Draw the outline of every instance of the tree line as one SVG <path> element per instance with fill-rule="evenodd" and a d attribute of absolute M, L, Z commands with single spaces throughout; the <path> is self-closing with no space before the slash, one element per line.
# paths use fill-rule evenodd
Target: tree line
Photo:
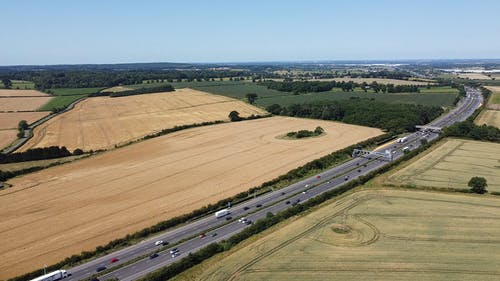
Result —
<path fill-rule="evenodd" d="M 79 155 L 84 154 L 82 150 L 77 148 L 72 153 L 64 146 L 61 147 L 57 146 L 49 146 L 51 147 L 36 148 L 28 149 L 27 151 L 8 154 L 0 154 L 0 164 L 19 162 L 38 160 L 59 158 L 74 155 Z"/>
<path fill-rule="evenodd" d="M 18 71 L 0 72 L 0 79 L 7 81 L 11 79 L 20 80 L 33 81 L 36 89 L 42 90 L 56 88 L 76 88 L 99 87 L 110 87 L 122 85 L 142 84 L 143 81 L 152 80 L 155 82 L 170 82 L 187 80 L 192 81 L 196 80 L 228 77 L 237 78 L 246 77 L 253 74 L 247 71 L 217 70 L 203 69 L 201 70 L 137 70 L 128 70 L 124 71 L 116 70 L 71 70 L 65 71 L 57 70 L 35 71 Z"/>
<path fill-rule="evenodd" d="M 287 106 L 283 106 L 276 104 L 267 107 L 266 110 L 271 113 L 277 115 L 283 115 L 287 116 L 340 121 L 347 123 L 375 127 L 398 133 L 415 130 L 415 125 L 426 124 L 443 113 L 443 109 L 437 106 L 429 106 L 409 104 L 391 104 L 379 102 L 367 99 L 352 99 L 348 100 L 332 101 L 303 104 L 294 104 Z"/>
<path fill-rule="evenodd" d="M 345 92 L 354 91 L 355 88 L 360 88 L 366 92 L 369 88 L 376 92 L 387 93 L 416 92 L 420 92 L 419 86 L 415 85 L 404 85 L 380 84 L 375 81 L 368 85 L 366 82 L 358 83 L 351 81 L 291 81 L 286 79 L 285 81 L 276 81 L 268 80 L 259 84 L 266 86 L 269 89 L 285 92 L 301 93 L 314 92 L 323 92 L 332 90 L 334 88 L 339 88 Z"/>
<path fill-rule="evenodd" d="M 92 94 L 89 96 L 102 96 L 119 97 L 135 95 L 146 94 L 150 93 L 167 92 L 171 92 L 175 90 L 173 86 L 169 84 L 165 84 L 165 85 L 158 86 L 145 88 L 142 88 L 117 92 L 110 92 L 104 91 Z"/>

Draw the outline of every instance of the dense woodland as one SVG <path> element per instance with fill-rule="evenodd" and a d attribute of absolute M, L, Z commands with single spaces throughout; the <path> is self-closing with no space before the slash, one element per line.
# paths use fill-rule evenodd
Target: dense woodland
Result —
<path fill-rule="evenodd" d="M 420 92 L 419 87 L 415 85 L 406 85 L 380 84 L 374 81 L 372 84 L 362 83 L 356 83 L 352 81 L 347 82 L 343 81 L 339 82 L 333 81 L 324 82 L 320 81 L 289 81 L 286 80 L 282 82 L 274 81 L 267 81 L 260 83 L 268 88 L 284 92 L 302 93 L 313 92 L 320 92 L 329 91 L 335 88 L 339 88 L 345 92 L 352 91 L 356 88 L 360 88 L 366 91 L 370 88 L 377 93 L 379 92 L 386 93 L 415 92 Z"/>
<path fill-rule="evenodd" d="M 87 71 L 43 71 L 35 72 L 31 71 L 25 72 L 0 72 L 0 78 L 4 79 L 34 81 L 36 89 L 69 88 L 104 87 L 109 87 L 123 85 L 141 84 L 146 80 L 151 80 L 155 82 L 169 82 L 187 80 L 187 81 L 215 79 L 226 77 L 239 77 L 251 75 L 246 71 L 216 70 L 181 70 L 149 71 L 101 71 L 89 70 Z"/>
<path fill-rule="evenodd" d="M 429 106 L 406 104 L 390 104 L 378 102 L 366 99 L 350 99 L 352 100 L 334 101 L 305 104 L 295 104 L 288 106 L 281 106 L 276 103 L 266 108 L 271 114 L 299 117 L 328 120 L 332 120 L 361 125 L 380 128 L 393 132 L 398 133 L 406 131 L 415 131 L 415 125 L 426 124 L 443 113 L 443 109 L 436 106 Z"/>

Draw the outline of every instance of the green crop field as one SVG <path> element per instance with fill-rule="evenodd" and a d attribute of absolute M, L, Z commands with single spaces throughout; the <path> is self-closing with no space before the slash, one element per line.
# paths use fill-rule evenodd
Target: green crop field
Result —
<path fill-rule="evenodd" d="M 16 80 L 11 80 L 12 84 L 12 89 L 17 89 L 21 90 L 28 89 L 34 89 L 35 87 L 34 83 L 30 81 Z M 0 88 L 4 88 L 4 86 L 1 82 L 0 84 Z"/>
<path fill-rule="evenodd" d="M 423 93 L 447 93 L 458 94 L 458 90 L 449 86 L 437 86 L 433 87 L 430 87 L 432 88 L 428 89 L 424 87 L 420 89 L 420 92 Z"/>
<path fill-rule="evenodd" d="M 50 90 L 53 94 L 54 98 L 46 104 L 42 106 L 39 110 L 42 111 L 50 111 L 56 108 L 64 108 L 73 102 L 81 98 L 86 97 L 90 94 L 97 92 L 104 88 L 59 88 Z"/>
<path fill-rule="evenodd" d="M 278 96 L 260 99 L 256 101 L 257 104 L 263 106 L 268 106 L 276 103 L 283 106 L 292 104 L 325 101 L 330 101 L 343 100 L 355 98 L 362 98 L 373 99 L 377 101 L 389 103 L 421 104 L 424 105 L 451 106 L 457 94 L 447 93 L 429 93 L 425 94 L 421 93 L 380 93 L 350 92 L 332 92 L 324 92 L 295 95 Z"/>
<path fill-rule="evenodd" d="M 407 165 L 388 176 L 387 181 L 389 183 L 445 188 L 469 189 L 467 184 L 471 177 L 477 176 L 486 178 L 488 185 L 487 191 L 493 191 L 500 192 L 500 144 L 484 142 L 455 139 L 449 139 L 444 141 L 434 149 L 412 161 Z"/>
<path fill-rule="evenodd" d="M 231 251 L 208 260 L 173 279 L 177 281 L 184 280 L 341 280 L 345 281 L 372 280 L 500 280 L 500 272 L 498 265 L 500 258 L 500 198 L 458 194 L 445 194 L 434 192 L 373 189 L 357 192 L 338 200 L 331 200 L 312 212 L 281 224 L 243 243 Z"/>
<path fill-rule="evenodd" d="M 264 86 L 252 82 L 248 80 L 240 81 L 232 81 L 224 80 L 226 81 L 175 82 L 167 83 L 172 85 L 176 88 L 183 88 L 187 87 L 206 92 L 227 96 L 233 98 L 245 100 L 246 93 L 254 93 L 258 95 L 256 102 L 257 105 L 264 107 L 277 103 L 283 106 L 297 103 L 301 103 L 342 100 L 353 98 L 365 98 L 374 99 L 378 101 L 392 103 L 402 103 L 443 106 L 452 106 L 458 92 L 457 90 L 449 87 L 432 87 L 431 89 L 421 88 L 422 93 L 375 93 L 372 91 L 365 92 L 358 88 L 353 92 L 344 92 L 339 88 L 335 88 L 327 92 L 311 93 L 295 95 L 289 92 L 281 92 L 276 90 L 268 89 Z M 166 83 L 142 83 L 144 84 L 128 85 L 125 87 L 137 88 L 158 86 Z"/>

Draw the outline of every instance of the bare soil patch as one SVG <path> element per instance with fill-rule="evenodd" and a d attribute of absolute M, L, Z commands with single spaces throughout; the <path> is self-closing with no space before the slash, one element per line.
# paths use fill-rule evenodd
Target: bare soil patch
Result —
<path fill-rule="evenodd" d="M 156 223 L 231 196 L 267 181 L 309 161 L 363 140 L 382 134 L 378 129 L 327 121 L 281 117 L 268 118 L 201 127 L 180 131 L 67 164 L 9 180 L 13 187 L 0 191 L 0 242 L 0 278 L 6 278 L 56 262 L 67 256 L 88 250 Z M 298 140 L 284 140 L 275 138 L 287 132 L 320 126 L 327 132 L 323 137 Z"/>
<path fill-rule="evenodd" d="M 264 110 L 230 98 L 211 94 L 186 88 L 177 90 L 173 92 L 131 96 L 118 98 L 102 97 L 90 98 L 76 105 L 74 109 L 52 119 L 38 127 L 34 131 L 34 137 L 23 146 L 20 151 L 35 147 L 64 146 L 71 150 L 78 148 L 85 150 L 110 148 L 117 144 L 122 144 L 160 130 L 178 125 L 182 125 L 221 120 L 228 120 L 228 115 L 232 110 L 236 110 L 244 117 L 253 114 L 265 114 Z"/>

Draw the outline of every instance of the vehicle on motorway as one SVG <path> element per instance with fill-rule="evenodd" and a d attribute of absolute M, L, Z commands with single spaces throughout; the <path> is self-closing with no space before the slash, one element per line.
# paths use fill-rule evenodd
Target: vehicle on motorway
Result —
<path fill-rule="evenodd" d="M 199 235 L 199 238 L 202 239 L 206 237 L 206 235 L 207 234 L 203 233 Z"/>
<path fill-rule="evenodd" d="M 281 192 L 281 195 L 285 195 L 286 193 L 285 192 Z"/>
<path fill-rule="evenodd" d="M 225 219 L 228 221 L 232 219 L 232 217 L 231 216 L 227 216 Z"/>
<path fill-rule="evenodd" d="M 316 178 L 319 179 L 322 177 L 319 175 L 317 175 Z"/>
<path fill-rule="evenodd" d="M 96 272 L 100 272 L 105 270 L 108 268 L 105 266 L 99 266 L 96 268 Z"/>
<path fill-rule="evenodd" d="M 290 204 L 290 201 L 286 201 L 285 204 Z"/>
<path fill-rule="evenodd" d="M 310 187 L 310 185 L 308 184 L 306 184 L 305 187 L 306 188 Z"/>
<path fill-rule="evenodd" d="M 157 253 L 154 253 L 150 255 L 149 258 L 152 259 L 153 259 L 159 256 Z"/>
<path fill-rule="evenodd" d="M 256 208 L 258 208 L 262 207 L 262 204 L 258 204 L 257 203 Z"/>
<path fill-rule="evenodd" d="M 179 252 L 178 248 L 174 248 L 170 250 L 170 254 L 178 253 Z"/>
<path fill-rule="evenodd" d="M 88 281 L 100 281 L 97 277 L 93 276 L 95 277 L 93 277 Z"/>
<path fill-rule="evenodd" d="M 247 219 L 246 217 L 243 217 L 238 220 L 238 221 L 242 223 L 244 223 L 248 220 Z"/>
<path fill-rule="evenodd" d="M 110 258 L 110 263 L 114 263 L 119 261 L 119 259 L 115 257 L 111 259 Z"/>
<path fill-rule="evenodd" d="M 251 220 L 246 220 L 244 223 L 247 225 L 249 225 L 253 223 Z"/>
<path fill-rule="evenodd" d="M 344 180 L 347 181 L 349 178 L 349 176 L 345 176 Z"/>
<path fill-rule="evenodd" d="M 403 148 L 402 151 L 405 152 L 409 152 L 410 150 L 411 149 L 407 146 Z"/>
<path fill-rule="evenodd" d="M 211 234 L 211 237 L 216 237 L 217 235 L 217 233 L 215 232 Z"/>
<path fill-rule="evenodd" d="M 163 245 L 164 241 L 160 240 L 159 240 L 155 242 L 155 246 Z"/>
<path fill-rule="evenodd" d="M 249 208 L 250 207 L 246 206 L 242 209 L 247 210 L 249 210 Z"/>
<path fill-rule="evenodd" d="M 216 212 L 215 211 L 215 216 L 216 218 L 220 218 L 229 214 L 230 214 L 230 211 L 227 209 L 223 209 L 221 210 L 220 210 Z"/>
<path fill-rule="evenodd" d="M 408 138 L 406 137 L 401 137 L 403 138 L 398 138 L 397 141 L 398 143 L 402 143 L 406 142 Z"/>
<path fill-rule="evenodd" d="M 30 281 L 48 281 L 59 280 L 67 277 L 68 275 L 66 270 L 57 270 L 33 279 Z"/>

